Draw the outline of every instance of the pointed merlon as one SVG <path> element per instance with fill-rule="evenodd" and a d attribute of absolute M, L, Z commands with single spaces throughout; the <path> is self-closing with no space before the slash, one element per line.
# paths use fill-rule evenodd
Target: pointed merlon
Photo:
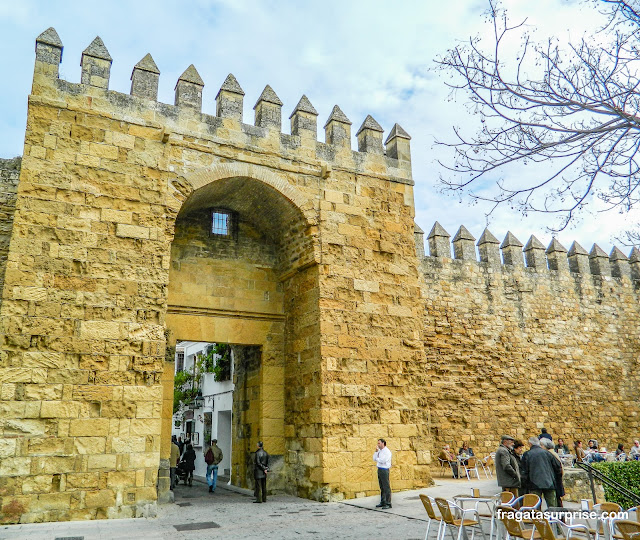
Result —
<path fill-rule="evenodd" d="M 454 237 L 453 241 L 464 240 L 474 241 L 477 240 L 473 236 L 464 225 L 461 225 L 459 229 Z"/>
<path fill-rule="evenodd" d="M 554 237 L 546 250 L 547 255 L 548 254 L 557 252 L 562 253 L 567 253 L 567 249 L 555 238 Z"/>
<path fill-rule="evenodd" d="M 490 232 L 488 228 L 487 229 L 486 227 L 477 243 L 478 246 L 485 244 L 498 244 L 500 243 L 498 239 Z"/>
<path fill-rule="evenodd" d="M 179 78 L 178 81 L 191 82 L 189 83 L 195 84 L 199 86 L 204 86 L 204 83 L 196 69 L 192 63 L 183 73 Z"/>
<path fill-rule="evenodd" d="M 615 246 L 614 246 L 612 250 L 609 258 L 613 261 L 624 260 L 624 261 L 628 260 L 628 258 L 620 249 Z"/>
<path fill-rule="evenodd" d="M 517 247 L 521 247 L 524 245 L 509 231 L 508 231 L 501 245 L 500 244 L 500 248 L 513 247 L 513 246 Z"/>
<path fill-rule="evenodd" d="M 327 121 L 324 125 L 325 129 L 330 122 L 335 121 L 351 125 L 352 123 L 344 113 L 339 107 L 338 105 L 335 105 Z"/>
<path fill-rule="evenodd" d="M 219 94 L 222 90 L 227 91 L 232 93 L 239 94 L 244 96 L 245 94 L 234 75 L 230 73 L 225 80 L 222 85 L 218 93 Z"/>
<path fill-rule="evenodd" d="M 440 225 L 438 221 L 436 221 L 430 232 L 428 236 L 428 238 L 439 237 L 443 237 L 450 238 L 450 234 Z"/>
<path fill-rule="evenodd" d="M 589 253 L 576 241 L 574 241 L 571 246 L 568 253 L 569 256 L 576 255 L 589 255 Z"/>
<path fill-rule="evenodd" d="M 297 112 L 304 112 L 317 116 L 319 115 L 309 100 L 306 95 L 303 95 L 294 109 L 292 113 L 289 118 L 293 117 Z"/>
<path fill-rule="evenodd" d="M 367 115 L 363 123 L 356 134 L 356 136 L 360 134 L 363 130 L 368 129 L 380 132 L 384 132 L 384 130 L 378 123 L 371 115 Z"/>
<path fill-rule="evenodd" d="M 640 262 L 640 250 L 638 247 L 634 247 L 631 251 L 629 257 L 629 261 L 632 263 L 636 263 Z"/>
<path fill-rule="evenodd" d="M 590 258 L 597 257 L 601 257 L 608 258 L 608 256 L 605 251 L 601 248 L 595 243 L 594 243 L 590 253 L 589 254 Z"/>
<path fill-rule="evenodd" d="M 148 53 L 134 66 L 134 70 L 137 69 L 157 74 L 161 74 L 151 55 Z"/>
<path fill-rule="evenodd" d="M 540 249 L 544 250 L 545 249 L 543 244 L 533 235 L 531 235 L 524 249 L 525 251 L 533 249 Z"/>
<path fill-rule="evenodd" d="M 397 122 L 393 127 L 389 135 L 385 141 L 385 145 L 389 143 L 389 141 L 395 138 L 401 138 L 411 140 L 410 136 Z"/>
<path fill-rule="evenodd" d="M 424 232 L 419 225 L 415 222 L 414 223 L 414 232 L 420 234 L 424 234 Z"/>
<path fill-rule="evenodd" d="M 267 84 L 264 89 L 257 101 L 254 107 L 254 110 L 259 103 L 263 101 L 275 104 L 275 105 L 282 106 L 283 104 L 273 89 Z"/>
<path fill-rule="evenodd" d="M 98 35 L 91 43 L 83 52 L 82 55 L 90 56 L 96 58 L 106 60 L 111 62 L 112 58 L 109 53 L 101 38 Z"/>
<path fill-rule="evenodd" d="M 57 32 L 53 27 L 49 27 L 49 28 L 40 34 L 36 39 L 36 43 L 42 43 L 63 49 L 63 45 Z"/>

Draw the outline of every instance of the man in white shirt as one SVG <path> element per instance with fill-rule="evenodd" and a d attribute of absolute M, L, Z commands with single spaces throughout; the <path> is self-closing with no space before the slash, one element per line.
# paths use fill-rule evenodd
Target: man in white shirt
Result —
<path fill-rule="evenodd" d="M 376 505 L 376 508 L 387 509 L 392 508 L 391 501 L 391 491 L 389 479 L 389 470 L 391 466 L 392 457 L 392 453 L 386 446 L 386 441 L 383 439 L 378 439 L 377 444 L 377 448 L 373 456 L 373 460 L 377 463 L 378 471 L 378 478 L 381 494 L 381 499 L 380 504 Z"/>

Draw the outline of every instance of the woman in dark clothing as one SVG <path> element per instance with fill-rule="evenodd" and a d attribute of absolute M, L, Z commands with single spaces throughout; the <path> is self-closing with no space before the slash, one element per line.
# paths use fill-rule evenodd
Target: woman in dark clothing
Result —
<path fill-rule="evenodd" d="M 522 455 L 525 450 L 524 443 L 518 439 L 514 443 L 513 452 L 518 462 L 521 481 L 521 485 L 517 492 L 519 497 L 524 495 L 528 492 L 527 488 L 525 484 L 525 475 L 522 460 Z"/>
<path fill-rule="evenodd" d="M 192 484 L 193 476 L 193 471 L 195 470 L 195 466 L 196 454 L 191 444 L 187 444 L 186 450 L 183 456 L 183 462 L 185 463 L 185 467 L 184 467 L 187 472 L 187 478 L 189 486 L 193 485 Z"/>

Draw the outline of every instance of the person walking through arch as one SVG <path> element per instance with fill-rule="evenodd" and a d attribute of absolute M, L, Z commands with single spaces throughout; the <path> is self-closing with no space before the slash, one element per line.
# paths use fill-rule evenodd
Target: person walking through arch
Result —
<path fill-rule="evenodd" d="M 217 485 L 218 467 L 223 458 L 223 454 L 221 450 L 217 445 L 217 439 L 212 439 L 211 445 L 206 448 L 204 458 L 207 465 L 206 476 L 206 480 L 209 487 L 209 492 L 214 493 Z"/>

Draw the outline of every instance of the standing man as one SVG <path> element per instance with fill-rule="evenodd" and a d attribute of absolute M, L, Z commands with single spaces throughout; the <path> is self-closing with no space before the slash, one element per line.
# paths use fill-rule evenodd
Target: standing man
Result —
<path fill-rule="evenodd" d="M 531 449 L 525 453 L 522 459 L 523 467 L 530 492 L 544 498 L 548 507 L 557 507 L 556 484 L 556 478 L 562 475 L 562 467 L 559 460 L 549 452 L 540 446 L 540 440 L 536 437 L 531 437 L 528 441 Z"/>
<path fill-rule="evenodd" d="M 381 501 L 375 508 L 388 509 L 392 508 L 391 501 L 391 491 L 389 477 L 389 472 L 392 460 L 392 453 L 386 446 L 386 441 L 383 439 L 378 439 L 376 450 L 373 455 L 373 460 L 377 463 L 378 480 L 381 493 Z"/>
<path fill-rule="evenodd" d="M 217 439 L 213 439 L 210 446 L 205 451 L 205 456 L 204 458 L 207 465 L 206 478 L 209 488 L 209 492 L 211 493 L 215 492 L 217 483 L 218 467 L 223 458 L 223 454 L 221 450 L 217 445 Z"/>
<path fill-rule="evenodd" d="M 521 482 L 518 461 L 513 452 L 514 438 L 508 435 L 501 436 L 501 443 L 496 451 L 495 458 L 495 465 L 497 482 L 503 491 L 507 491 L 511 493 L 516 497 L 518 496 L 518 490 Z"/>
<path fill-rule="evenodd" d="M 546 428 L 541 428 L 541 432 L 538 437 L 539 440 L 546 439 L 551 440 L 552 442 L 552 437 L 548 432 Z"/>
<path fill-rule="evenodd" d="M 263 442 L 258 442 L 254 458 L 254 472 L 255 486 L 254 495 L 256 499 L 253 503 L 262 503 L 267 501 L 266 496 L 266 479 L 268 471 L 269 459 L 269 455 L 263 448 Z"/>
<path fill-rule="evenodd" d="M 171 443 L 170 468 L 170 489 L 173 490 L 176 483 L 176 469 L 178 461 L 180 457 L 180 453 L 179 448 L 176 443 L 175 436 L 173 436 Z"/>

